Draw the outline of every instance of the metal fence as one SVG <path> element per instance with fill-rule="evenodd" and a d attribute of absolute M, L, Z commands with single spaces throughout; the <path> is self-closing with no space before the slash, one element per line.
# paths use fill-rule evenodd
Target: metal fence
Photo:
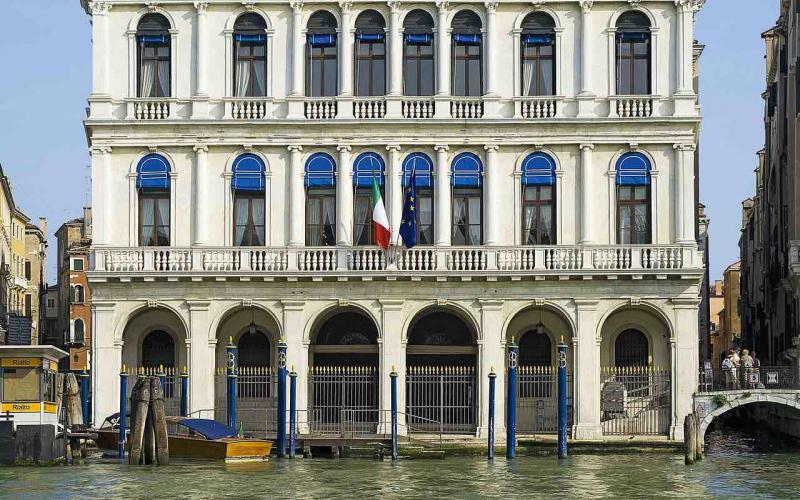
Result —
<path fill-rule="evenodd" d="M 177 369 L 171 367 L 167 368 L 153 367 L 128 367 L 129 380 L 127 386 L 127 396 L 129 400 L 128 407 L 131 408 L 130 397 L 138 376 L 147 376 L 158 377 L 163 380 L 162 390 L 164 395 L 165 409 L 166 414 L 175 416 L 180 415 L 180 397 L 181 377 Z"/>
<path fill-rule="evenodd" d="M 371 435 L 377 433 L 379 411 L 378 406 L 379 393 L 376 367 L 341 366 L 337 367 L 322 366 L 311 368 L 309 376 L 310 430 L 312 434 L 334 435 L 344 437 L 353 437 L 359 435 Z"/>
<path fill-rule="evenodd" d="M 517 428 L 518 432 L 543 433 L 555 433 L 558 429 L 558 394 L 557 390 L 558 374 L 558 367 L 542 366 L 519 366 L 518 373 L 516 417 Z M 568 425 L 572 426 L 573 410 L 573 399 L 572 374 L 567 372 L 567 381 Z"/>
<path fill-rule="evenodd" d="M 783 366 L 761 366 L 759 367 L 741 367 L 729 369 L 717 369 L 707 368 L 700 371 L 698 392 L 762 389 L 800 389 L 800 371 L 799 367 Z"/>
<path fill-rule="evenodd" d="M 455 366 L 443 367 L 419 366 L 409 368 L 406 376 L 407 396 L 406 414 L 409 431 L 422 432 L 455 433 L 474 433 L 476 429 L 476 410 L 477 388 L 475 368 L 470 366 Z"/>
<path fill-rule="evenodd" d="M 652 367 L 603 367 L 601 371 L 601 423 L 604 435 L 653 435 L 668 434 L 671 421 L 671 382 L 669 370 Z"/>
<path fill-rule="evenodd" d="M 277 425 L 277 402 L 274 396 L 276 392 L 277 377 L 272 367 L 265 366 L 261 367 L 239 367 L 236 379 L 236 391 L 237 397 L 236 414 L 245 434 L 257 437 L 264 437 L 275 432 Z M 226 368 L 222 367 L 216 369 L 215 380 L 215 404 L 214 419 L 220 422 L 227 422 L 227 375 Z"/>

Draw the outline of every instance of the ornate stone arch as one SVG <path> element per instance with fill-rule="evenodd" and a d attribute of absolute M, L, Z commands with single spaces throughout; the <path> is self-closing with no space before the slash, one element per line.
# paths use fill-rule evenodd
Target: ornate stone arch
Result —
<path fill-rule="evenodd" d="M 608 188 L 608 215 L 609 241 L 615 242 L 617 238 L 616 216 L 617 204 L 616 175 L 616 169 L 618 161 L 625 153 L 636 152 L 645 156 L 650 163 L 651 169 L 650 173 L 651 181 L 650 189 L 651 195 L 650 201 L 652 214 L 658 214 L 659 172 L 658 165 L 652 154 L 646 149 L 640 148 L 639 145 L 629 145 L 629 147 L 619 149 L 612 157 L 608 166 L 606 173 Z M 659 243 L 658 235 L 659 233 L 659 217 L 653 216 L 651 219 L 651 232 L 653 244 Z"/>
<path fill-rule="evenodd" d="M 302 20 L 302 32 L 305 34 L 307 31 L 307 25 L 309 20 L 312 15 L 318 12 L 323 11 L 330 13 L 335 18 L 337 23 L 337 27 L 336 31 L 340 34 L 343 33 L 342 21 L 341 16 L 338 10 L 331 8 L 326 5 L 321 5 L 316 6 L 313 10 L 309 10 L 304 13 Z"/>
<path fill-rule="evenodd" d="M 332 302 L 321 309 L 314 315 L 306 320 L 303 335 L 303 342 L 307 344 L 312 343 L 312 334 L 321 327 L 324 322 L 339 312 L 347 312 L 348 310 L 362 314 L 370 320 L 374 325 L 378 334 L 377 340 L 379 344 L 382 342 L 383 334 L 380 318 L 368 307 L 357 302 L 349 302 L 346 304 L 341 304 L 336 302 Z"/>
<path fill-rule="evenodd" d="M 155 5 L 149 5 L 148 7 L 141 9 L 132 15 L 126 33 L 128 40 L 128 72 L 129 80 L 127 97 L 131 99 L 137 98 L 137 76 L 138 72 L 137 63 L 137 44 L 136 37 L 138 25 L 140 21 L 145 15 L 155 13 L 163 15 L 170 24 L 170 59 L 171 73 L 170 84 L 171 88 L 170 96 L 174 99 L 177 95 L 179 74 L 178 56 L 179 52 L 178 48 L 179 34 L 175 18 L 167 10 Z M 128 116 L 129 119 L 133 119 L 133 116 Z"/>
<path fill-rule="evenodd" d="M 561 318 L 569 327 L 573 338 L 577 336 L 577 326 L 574 315 L 568 309 L 554 301 L 545 300 L 540 306 L 535 302 L 526 302 L 516 307 L 505 316 L 502 327 L 501 345 L 506 345 L 510 326 L 512 322 L 519 314 L 531 309 L 539 307 L 544 308 L 552 312 Z"/>
<path fill-rule="evenodd" d="M 481 21 L 481 32 L 485 33 L 487 28 L 486 24 L 487 22 L 485 9 L 478 8 L 480 4 L 462 4 L 453 5 L 449 10 L 447 17 L 447 24 L 446 28 L 448 31 L 451 29 L 452 21 L 456 14 L 463 11 L 468 10 L 476 14 Z"/>
<path fill-rule="evenodd" d="M 268 32 L 271 32 L 274 28 L 271 20 L 264 10 L 256 6 L 251 7 L 241 7 L 232 12 L 226 21 L 224 28 L 226 32 L 233 31 L 236 20 L 243 14 L 252 13 L 256 14 L 262 17 L 266 24 Z"/>
<path fill-rule="evenodd" d="M 252 13 L 260 16 L 264 21 L 267 27 L 265 34 L 267 38 L 266 45 L 267 55 L 266 80 L 266 86 L 265 97 L 269 98 L 273 96 L 273 82 L 276 78 L 273 72 L 273 61 L 275 52 L 272 47 L 275 45 L 274 38 L 274 27 L 271 18 L 267 15 L 265 11 L 258 7 L 253 6 L 251 7 L 241 7 L 235 10 L 227 19 L 223 32 L 225 47 L 225 96 L 229 97 L 233 97 L 233 52 L 234 48 L 233 43 L 234 26 L 238 18 L 245 14 Z"/>
<path fill-rule="evenodd" d="M 402 32 L 406 16 L 411 12 L 415 10 L 420 10 L 429 14 L 433 21 L 433 30 L 436 34 L 438 27 L 438 14 L 437 10 L 433 8 L 433 4 L 425 4 L 419 3 L 407 4 L 403 3 L 401 6 L 401 10 L 399 19 L 400 28 Z"/>
<path fill-rule="evenodd" d="M 440 303 L 436 301 L 428 301 L 423 303 L 408 313 L 403 323 L 401 333 L 401 338 L 403 343 L 408 342 L 408 332 L 415 321 L 427 314 L 438 310 L 442 312 L 449 312 L 455 315 L 464 321 L 471 332 L 476 345 L 484 338 L 480 326 L 480 320 L 472 312 L 469 308 L 453 301 L 448 301 L 444 303 Z"/>
<path fill-rule="evenodd" d="M 170 170 L 170 241 L 171 245 L 175 245 L 176 233 L 175 215 L 177 214 L 177 184 L 179 176 L 179 171 L 178 164 L 169 153 L 156 147 L 138 153 L 129 166 L 128 182 L 129 186 L 129 208 L 128 215 L 129 229 L 128 233 L 129 237 L 129 246 L 134 247 L 139 247 L 138 234 L 139 212 L 138 194 L 136 186 L 137 170 L 140 161 L 146 156 L 150 154 L 157 154 L 163 156 L 169 164 Z"/>
<path fill-rule="evenodd" d="M 227 246 L 233 246 L 233 229 L 232 225 L 233 217 L 233 196 L 231 186 L 232 174 L 232 166 L 235 160 L 240 156 L 244 154 L 252 154 L 258 157 L 264 164 L 265 170 L 264 174 L 265 190 L 264 194 L 265 208 L 265 246 L 271 245 L 271 233 L 273 212 L 270 208 L 272 199 L 272 187 L 271 179 L 272 171 L 268 159 L 260 150 L 252 148 L 241 148 L 228 156 L 222 176 L 224 180 L 222 196 L 223 201 L 224 227 L 224 240 Z"/>
<path fill-rule="evenodd" d="M 170 29 L 175 30 L 177 27 L 175 19 L 169 11 L 155 4 L 154 5 L 143 8 L 132 15 L 128 25 L 128 31 L 136 31 L 140 20 L 146 15 L 155 13 L 163 15 L 168 21 L 170 25 Z"/>
<path fill-rule="evenodd" d="M 271 340 L 277 341 L 284 337 L 283 326 L 280 320 L 280 316 L 269 306 L 259 302 L 253 301 L 249 304 L 241 303 L 228 306 L 213 318 L 207 333 L 207 338 L 209 342 L 218 341 L 218 329 L 223 323 L 233 315 L 240 311 L 245 310 L 250 307 L 263 311 L 277 327 L 279 331 L 273 332 L 264 332 L 269 335 Z"/>
<path fill-rule="evenodd" d="M 641 4 L 633 6 L 629 5 L 623 5 L 619 7 L 611 14 L 607 28 L 615 30 L 617 22 L 620 16 L 629 11 L 636 11 L 642 13 L 649 19 L 651 31 L 655 28 L 659 30 L 660 26 L 653 12 L 647 7 Z"/>
<path fill-rule="evenodd" d="M 723 405 L 716 408 L 704 416 L 698 425 L 699 439 L 701 443 L 704 439 L 708 428 L 715 418 L 720 416 L 737 407 L 757 403 L 768 403 L 782 405 L 793 408 L 800 411 L 800 401 L 773 394 L 759 394 L 754 397 L 750 397 L 743 401 L 741 397 L 727 402 Z"/>
<path fill-rule="evenodd" d="M 606 30 L 608 37 L 608 66 L 610 69 L 608 72 L 608 96 L 616 94 L 616 72 L 614 69 L 616 65 L 615 45 L 616 41 L 616 25 L 620 16 L 626 12 L 631 11 L 637 11 L 643 13 L 648 19 L 650 23 L 651 45 L 651 65 L 650 63 L 652 94 L 658 96 L 659 94 L 658 35 L 661 28 L 653 12 L 647 7 L 638 4 L 633 6 L 629 5 L 623 5 L 616 9 L 611 15 Z"/>
<path fill-rule="evenodd" d="M 187 319 L 180 309 L 169 304 L 159 302 L 154 305 L 145 302 L 136 305 L 126 313 L 117 318 L 114 329 L 114 335 L 113 339 L 115 343 L 124 341 L 123 336 L 126 328 L 133 319 L 145 311 L 152 309 L 163 309 L 168 311 L 175 315 L 179 320 L 182 327 L 186 333 L 186 340 L 191 340 L 191 331 L 189 328 Z"/>
<path fill-rule="evenodd" d="M 615 313 L 627 309 L 642 309 L 651 313 L 664 323 L 669 335 L 669 339 L 675 339 L 675 330 L 673 320 L 665 313 L 663 309 L 656 304 L 646 300 L 642 300 L 635 304 L 629 301 L 619 301 L 614 305 L 608 308 L 599 319 L 597 325 L 596 338 L 601 339 L 603 327 L 608 319 Z"/>

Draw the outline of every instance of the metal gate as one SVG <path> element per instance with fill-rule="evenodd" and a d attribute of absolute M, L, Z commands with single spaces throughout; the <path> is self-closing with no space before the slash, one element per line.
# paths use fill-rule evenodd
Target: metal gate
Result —
<path fill-rule="evenodd" d="M 275 398 L 277 378 L 271 367 L 239 367 L 236 382 L 236 415 L 245 434 L 260 437 L 265 437 L 276 432 L 276 402 Z M 217 368 L 215 379 L 215 420 L 222 422 L 227 422 L 227 377 L 226 368 Z"/>
<path fill-rule="evenodd" d="M 334 435 L 345 437 L 376 434 L 378 422 L 378 390 L 377 369 L 373 367 L 329 367 L 311 367 L 309 381 L 309 401 L 311 402 L 310 429 L 312 433 Z"/>
<path fill-rule="evenodd" d="M 669 370 L 652 367 L 606 367 L 601 370 L 601 423 L 604 435 L 655 435 L 668 434 L 671 421 L 671 375 Z"/>
<path fill-rule="evenodd" d="M 408 368 L 407 379 L 407 403 L 406 414 L 409 432 L 468 433 L 474 433 L 476 429 L 476 401 L 477 389 L 475 368 L 470 366 L 430 367 L 426 365 Z"/>
<path fill-rule="evenodd" d="M 544 366 L 520 366 L 518 372 L 517 399 L 517 431 L 524 433 L 555 433 L 558 429 L 558 397 L 557 388 L 558 376 L 556 367 Z M 573 399 L 572 374 L 567 372 L 567 381 L 568 426 L 572 426 L 573 410 Z"/>
<path fill-rule="evenodd" d="M 135 367 L 128 367 L 129 380 L 127 386 L 127 397 L 129 398 L 138 376 L 147 376 L 158 377 L 163 380 L 162 389 L 164 395 L 165 415 L 176 416 L 180 415 L 180 377 L 175 368 L 143 367 L 139 368 Z M 131 407 L 129 399 L 129 408 Z"/>

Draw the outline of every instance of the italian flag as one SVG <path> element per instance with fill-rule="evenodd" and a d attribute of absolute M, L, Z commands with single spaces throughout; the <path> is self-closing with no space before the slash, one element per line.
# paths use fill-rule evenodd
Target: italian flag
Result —
<path fill-rule="evenodd" d="M 388 220 L 378 184 L 375 178 L 372 179 L 373 203 L 373 208 L 372 217 L 374 229 L 374 234 L 376 242 L 383 250 L 388 250 L 390 242 L 390 236 L 391 234 Z"/>

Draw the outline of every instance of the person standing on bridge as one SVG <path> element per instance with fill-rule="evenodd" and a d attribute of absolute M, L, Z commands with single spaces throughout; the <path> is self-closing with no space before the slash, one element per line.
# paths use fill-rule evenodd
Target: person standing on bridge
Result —
<path fill-rule="evenodd" d="M 753 388 L 755 384 L 752 379 L 754 363 L 753 359 L 750 355 L 748 350 L 744 349 L 742 352 L 742 355 L 740 359 L 740 363 L 742 368 L 743 376 L 742 387 Z"/>
<path fill-rule="evenodd" d="M 723 360 L 721 366 L 723 373 L 724 383 L 724 387 L 726 390 L 730 390 L 734 388 L 735 380 L 736 380 L 735 369 L 733 361 L 733 351 L 730 351 L 727 356 Z"/>

